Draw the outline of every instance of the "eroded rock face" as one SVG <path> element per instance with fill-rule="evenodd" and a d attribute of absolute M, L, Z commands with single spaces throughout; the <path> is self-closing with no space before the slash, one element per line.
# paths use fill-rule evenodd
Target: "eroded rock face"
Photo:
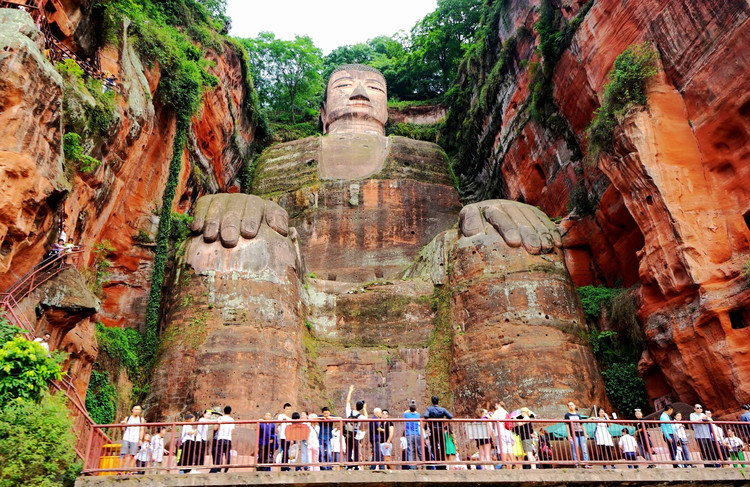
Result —
<path fill-rule="evenodd" d="M 42 53 L 41 37 L 29 15 L 17 9 L 0 9 L 0 47 L 3 51 L 0 66 L 4 74 L 0 83 L 0 290 L 8 288 L 42 258 L 47 240 L 47 232 L 53 227 L 55 210 L 63 195 L 70 187 L 63 174 L 61 151 L 62 124 L 62 111 L 60 101 L 62 94 L 62 79 Z"/>
<path fill-rule="evenodd" d="M 648 338 L 648 358 L 642 363 L 652 398 L 670 394 L 674 400 L 708 403 L 712 409 L 730 413 L 748 401 L 746 353 L 747 291 L 738 273 L 750 250 L 748 177 L 747 153 L 750 64 L 743 49 L 750 36 L 750 6 L 743 0 L 720 2 L 691 2 L 683 0 L 629 3 L 606 0 L 594 2 L 555 66 L 552 81 L 555 103 L 569 135 L 558 135 L 525 116 L 531 99 L 530 70 L 519 61 L 541 61 L 534 48 L 540 43 L 533 26 L 539 20 L 538 1 L 507 1 L 497 31 L 503 43 L 513 37 L 511 61 L 478 138 L 492 146 L 489 157 L 458 176 L 467 177 L 467 192 L 471 198 L 505 197 L 537 205 L 550 216 L 568 216 L 574 193 L 582 188 L 592 198 L 595 206 L 592 215 L 573 214 L 561 221 L 565 259 L 576 284 L 642 284 L 640 317 Z M 649 88 L 649 109 L 631 115 L 616 134 L 615 154 L 600 159 L 598 169 L 583 164 L 580 157 L 586 153 L 585 133 L 616 57 L 631 44 L 649 41 L 659 53 L 662 71 Z M 554 6 L 569 21 L 581 12 L 582 2 L 554 2 Z M 721 380 L 721 387 L 709 383 L 715 376 Z"/>
<path fill-rule="evenodd" d="M 98 354 L 93 316 L 99 311 L 100 302 L 89 290 L 82 275 L 75 268 L 64 270 L 40 286 L 20 302 L 18 309 L 34 327 L 36 336 L 40 336 L 46 331 L 50 332 L 50 350 L 60 349 L 71 354 L 63 369 L 67 371 L 81 397 L 85 397 L 93 364 Z"/>

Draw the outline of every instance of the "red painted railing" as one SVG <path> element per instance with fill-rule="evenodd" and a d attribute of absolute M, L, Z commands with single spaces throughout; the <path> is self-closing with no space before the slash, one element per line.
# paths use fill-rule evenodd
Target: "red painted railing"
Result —
<path fill-rule="evenodd" d="M 98 53 L 92 63 L 88 63 L 54 36 L 51 29 L 43 8 L 45 3 L 43 0 L 0 0 L 0 8 L 17 8 L 22 7 L 29 13 L 43 35 L 45 39 L 45 44 L 49 52 L 50 61 L 53 63 L 65 58 L 69 58 L 74 59 L 83 70 L 90 76 L 99 79 L 102 73 L 99 69 Z"/>
<path fill-rule="evenodd" d="M 438 420 L 387 418 L 394 426 L 391 454 L 387 458 L 375 453 L 383 442 L 372 440 L 372 427 L 382 426 L 384 420 L 368 419 L 357 420 L 317 418 L 282 422 L 255 420 L 235 421 L 231 444 L 214 440 L 213 431 L 218 421 L 147 423 L 138 426 L 119 424 L 94 426 L 94 430 L 103 430 L 119 444 L 125 428 L 134 428 L 143 434 L 142 447 L 147 435 L 161 430 L 168 453 L 160 464 L 154 464 L 147 453 L 145 464 L 136 465 L 132 458 L 122 456 L 118 445 L 96 447 L 93 440 L 87 449 L 83 473 L 89 475 L 110 475 L 118 472 L 175 473 L 194 470 L 204 472 L 211 468 L 238 471 L 270 470 L 387 469 L 447 469 L 550 468 L 633 468 L 654 466 L 660 468 L 734 466 L 748 465 L 746 449 L 742 459 L 718 435 L 719 429 L 728 439 L 730 430 L 735 431 L 746 445 L 750 437 L 750 424 L 735 422 L 669 422 L 684 429 L 686 440 L 670 445 L 661 430 L 660 421 L 558 420 L 522 420 L 464 419 Z M 285 427 L 285 447 L 290 454 L 282 454 L 279 443 L 261 441 L 262 431 L 273 426 L 276 431 Z M 324 457 L 321 450 L 327 450 L 310 428 L 319 427 L 326 422 L 334 432 L 329 448 L 334 451 Z M 355 423 L 363 434 L 350 438 L 336 433 L 345 431 L 345 423 Z M 525 429 L 531 434 L 529 441 L 518 444 L 514 434 Z M 183 434 L 183 428 L 206 427 L 205 432 L 194 435 Z M 583 425 L 583 440 L 571 441 L 571 432 L 579 429 Z M 414 425 L 410 430 L 423 433 L 406 437 L 407 422 Z M 180 437 L 201 439 L 180 443 Z M 635 443 L 635 454 L 625 454 Z M 700 435 L 710 430 L 710 436 L 704 440 Z M 627 430 L 630 438 L 624 439 L 623 429 Z M 229 462 L 219 461 L 220 457 L 229 458 Z M 353 455 L 357 448 L 359 452 L 357 459 Z M 605 429 L 611 438 L 607 441 Z"/>
<path fill-rule="evenodd" d="M 80 268 L 83 253 L 83 249 L 79 247 L 67 252 L 44 260 L 25 275 L 4 293 L 0 294 L 0 314 L 4 315 L 12 324 L 26 331 L 25 336 L 30 339 L 35 331 L 33 326 L 19 308 L 19 302 L 40 286 L 64 270 L 75 267 Z M 53 389 L 64 393 L 73 407 L 74 420 L 73 431 L 76 437 L 76 443 L 75 450 L 80 459 L 85 460 L 86 445 L 89 441 L 97 447 L 111 442 L 103 430 L 93 428 L 95 424 L 88 414 L 84 401 L 68 376 L 59 381 L 52 381 L 51 385 Z"/>

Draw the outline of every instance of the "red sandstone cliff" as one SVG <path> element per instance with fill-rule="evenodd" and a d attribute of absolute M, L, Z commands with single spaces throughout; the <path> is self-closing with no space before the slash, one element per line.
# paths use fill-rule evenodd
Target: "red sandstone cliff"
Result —
<path fill-rule="evenodd" d="M 665 394 L 686 402 L 698 400 L 727 413 L 750 400 L 750 363 L 747 352 L 750 334 L 750 291 L 740 271 L 750 252 L 750 194 L 747 189 L 750 167 L 747 163 L 750 133 L 750 64 L 746 50 L 750 37 L 750 6 L 746 0 L 708 1 L 621 2 L 614 0 L 595 0 L 553 71 L 554 99 L 563 120 L 585 152 L 585 133 L 616 56 L 631 44 L 649 40 L 660 55 L 660 73 L 650 85 L 648 108 L 630 114 L 615 133 L 615 151 L 599 159 L 596 169 L 582 163 L 566 141 L 534 122 L 525 113 L 530 101 L 530 71 L 521 60 L 540 61 L 535 49 L 540 39 L 534 30 L 541 1 L 515 0 L 506 3 L 497 34 L 503 42 L 516 35 L 509 82 L 502 83 L 494 108 L 488 112 L 481 140 L 494 140 L 491 157 L 480 162 L 478 170 L 463 175 L 471 180 L 478 199 L 494 196 L 526 201 L 553 216 L 568 216 L 568 203 L 576 186 L 583 184 L 596 203 L 593 216 L 570 216 L 562 222 L 566 261 L 576 284 L 641 284 L 639 316 L 646 332 L 648 353 L 642 365 L 652 399 Z M 552 5 L 570 21 L 579 11 L 583 2 L 563 0 Z"/>

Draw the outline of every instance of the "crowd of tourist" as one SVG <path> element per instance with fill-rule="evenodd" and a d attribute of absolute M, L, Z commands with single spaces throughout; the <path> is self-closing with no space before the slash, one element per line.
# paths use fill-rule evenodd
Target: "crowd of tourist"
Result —
<path fill-rule="evenodd" d="M 491 410 L 484 408 L 479 411 L 480 422 L 465 423 L 466 438 L 477 449 L 467 458 L 461 459 L 451 413 L 439 405 L 439 398 L 434 395 L 424 413 L 419 413 L 416 400 L 400 415 L 405 420 L 394 422 L 388 409 L 375 407 L 370 413 L 364 399 L 352 404 L 354 386 L 350 386 L 345 403 L 345 417 L 334 417 L 329 407 L 323 407 L 320 414 L 293 411 L 291 403 L 285 403 L 275 418 L 268 411 L 257 425 L 257 447 L 255 451 L 257 470 L 268 471 L 275 467 L 281 470 L 328 470 L 366 468 L 355 464 L 370 462 L 369 469 L 393 469 L 395 461 L 401 460 L 397 468 L 412 469 L 423 463 L 430 469 L 463 468 L 493 469 L 504 468 L 551 468 L 556 461 L 572 459 L 577 467 L 591 468 L 591 461 L 615 470 L 618 460 L 625 460 L 629 468 L 638 468 L 637 461 L 639 455 L 650 469 L 657 463 L 669 463 L 665 457 L 661 462 L 655 457 L 658 453 L 646 423 L 614 424 L 609 420 L 617 417 L 600 410 L 590 418 L 581 415 L 575 403 L 569 401 L 563 423 L 566 452 L 553 447 L 553 440 L 561 440 L 559 430 L 554 433 L 525 406 L 510 413 L 503 402 L 497 401 Z M 189 413 L 179 434 L 177 465 L 182 473 L 199 473 L 195 468 L 204 466 L 209 451 L 212 459 L 211 472 L 226 471 L 232 455 L 232 438 L 235 427 L 230 406 L 226 406 L 217 420 L 212 409 L 203 411 L 200 419 Z M 715 423 L 710 412 L 697 403 L 688 421 L 705 424 L 687 424 L 694 434 L 705 467 L 717 467 L 735 460 L 735 467 L 744 467 L 746 443 L 750 435 L 750 405 L 744 405 L 740 425 L 748 424 L 739 431 Z M 143 423 L 140 406 L 134 406 L 131 414 L 121 422 L 127 424 L 122 437 L 121 464 L 124 468 L 161 467 L 164 457 L 172 454 L 165 448 L 163 432 L 158 429 L 153 435 L 145 434 L 145 428 L 132 425 Z M 696 467 L 691 461 L 686 426 L 671 405 L 666 405 L 657 424 L 666 444 L 671 464 L 677 468 Z M 401 458 L 393 458 L 395 444 L 400 446 Z M 642 410 L 636 409 L 634 415 L 638 421 L 643 419 Z M 369 451 L 363 452 L 361 446 L 366 437 Z M 617 428 L 616 443 L 611 430 L 613 425 Z M 588 451 L 592 439 L 594 452 Z"/>

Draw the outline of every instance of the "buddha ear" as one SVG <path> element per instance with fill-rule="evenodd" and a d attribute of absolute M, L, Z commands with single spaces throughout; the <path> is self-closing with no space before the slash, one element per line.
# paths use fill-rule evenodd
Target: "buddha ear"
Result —
<path fill-rule="evenodd" d="M 326 105 L 325 101 L 321 106 L 320 113 L 320 117 L 323 127 L 323 134 L 327 134 L 327 120 Z"/>

